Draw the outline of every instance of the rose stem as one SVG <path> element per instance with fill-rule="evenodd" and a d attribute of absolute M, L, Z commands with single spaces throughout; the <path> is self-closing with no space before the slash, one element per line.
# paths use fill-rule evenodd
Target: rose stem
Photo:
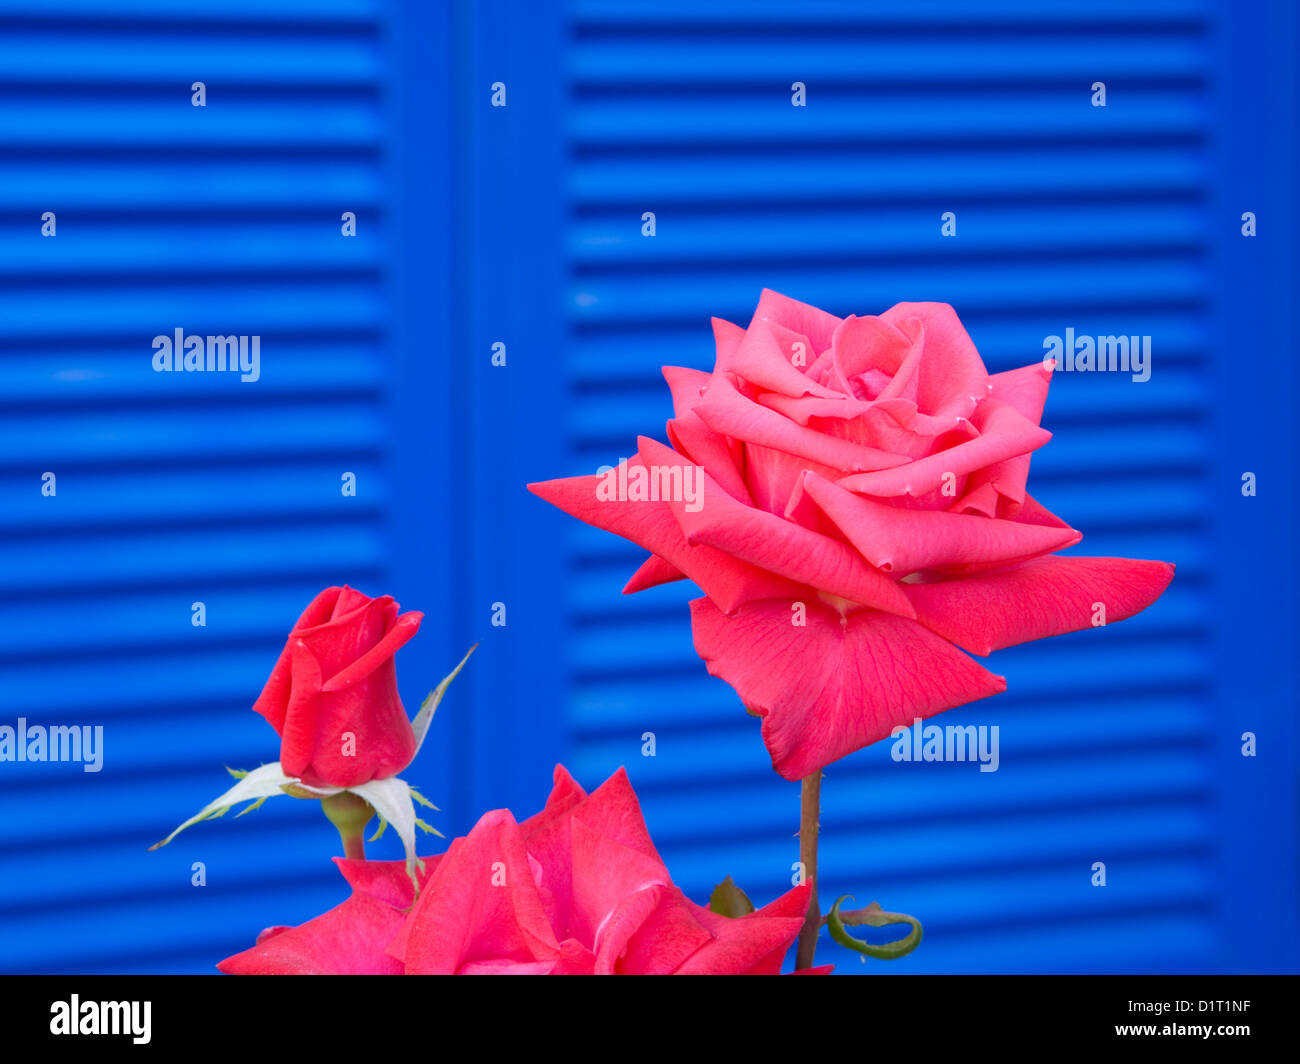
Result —
<path fill-rule="evenodd" d="M 813 967 L 815 954 L 822 922 L 817 893 L 817 862 L 821 773 L 820 769 L 801 780 L 800 860 L 803 867 L 804 879 L 811 887 L 809 906 L 798 940 L 796 959 L 796 971 Z"/>
<path fill-rule="evenodd" d="M 365 840 L 363 835 L 359 834 L 351 836 L 343 836 L 342 838 L 345 858 L 353 860 L 365 860 Z"/>
<path fill-rule="evenodd" d="M 365 799 L 349 792 L 343 792 L 323 799 L 321 803 L 323 812 L 338 830 L 343 846 L 345 859 L 365 860 L 365 827 L 375 812 Z"/>

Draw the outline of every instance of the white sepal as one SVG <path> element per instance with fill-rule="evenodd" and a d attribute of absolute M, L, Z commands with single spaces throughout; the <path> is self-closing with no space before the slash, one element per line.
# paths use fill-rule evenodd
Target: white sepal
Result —
<path fill-rule="evenodd" d="M 394 776 L 351 787 L 348 791 L 365 799 L 382 819 L 394 828 L 402 842 L 406 856 L 406 870 L 418 892 L 418 880 L 415 873 L 417 860 L 415 838 L 416 815 L 408 783 Z"/>
<path fill-rule="evenodd" d="M 474 644 L 451 673 L 445 677 L 423 701 L 411 725 L 415 735 L 417 755 L 424 740 L 435 711 L 450 684 L 462 669 L 478 645 Z"/>
<path fill-rule="evenodd" d="M 170 842 L 177 834 L 200 821 L 221 816 L 233 806 L 245 801 L 260 803 L 267 798 L 285 793 L 285 786 L 304 786 L 299 779 L 285 775 L 279 761 L 261 766 L 241 776 L 229 790 L 203 808 L 199 813 L 187 820 L 165 838 L 149 849 L 156 849 Z M 337 792 L 337 788 L 319 792 L 321 797 Z M 318 788 L 306 788 L 313 791 Z"/>

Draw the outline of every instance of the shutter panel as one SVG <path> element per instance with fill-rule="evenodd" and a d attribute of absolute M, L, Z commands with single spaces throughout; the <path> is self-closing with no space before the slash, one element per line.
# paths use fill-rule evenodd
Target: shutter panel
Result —
<path fill-rule="evenodd" d="M 5 723 L 104 725 L 104 764 L 97 777 L 74 765 L 5 764 L 0 775 L 0 968 L 13 971 L 211 971 L 217 959 L 248 946 L 263 925 L 300 922 L 336 903 L 347 892 L 325 855 L 337 852 L 337 836 L 311 803 L 275 800 L 245 819 L 200 825 L 155 854 L 145 848 L 229 785 L 221 764 L 249 768 L 278 756 L 276 737 L 250 709 L 293 620 L 320 587 L 346 581 L 376 594 L 388 589 L 391 432 L 385 420 L 387 394 L 382 6 L 372 2 L 95 2 L 0 3 L 0 142 L 4 147 L 0 321 L 5 386 L 0 431 L 1 632 Z M 180 328 L 191 335 L 260 335 L 261 379 L 254 384 L 216 373 L 154 373 L 151 338 Z M 342 210 L 358 212 L 358 236 L 340 236 Z M 40 237 L 41 212 L 57 213 L 57 237 Z M 207 107 L 190 106 L 191 82 L 206 82 Z M 41 497 L 41 473 L 57 473 L 57 496 Z M 358 475 L 357 497 L 341 496 L 342 472 Z M 207 627 L 190 625 L 193 601 L 206 603 Z M 205 862 L 207 886 L 190 885 L 194 861 Z"/>
<path fill-rule="evenodd" d="M 1056 374 L 1043 422 L 1056 438 L 1035 456 L 1030 490 L 1086 534 L 1076 553 L 1172 559 L 1179 575 L 1157 607 L 1124 624 L 998 652 L 988 665 L 1008 677 L 1008 694 L 944 714 L 937 723 L 999 725 L 1001 768 L 990 774 L 968 764 L 895 764 L 885 741 L 830 768 L 823 789 L 822 899 L 847 893 L 919 915 L 927 930 L 925 945 L 890 971 L 1178 969 L 1212 967 L 1214 777 L 1207 756 L 1212 661 L 1201 649 L 1207 638 L 1207 321 L 1212 279 L 1207 267 L 1208 10 L 1198 3 L 784 4 L 573 2 L 571 55 L 571 472 L 590 471 L 627 455 L 638 432 L 661 437 L 671 406 L 659 365 L 712 366 L 711 314 L 745 325 L 764 285 L 838 313 L 878 313 L 901 299 L 952 302 L 993 372 L 1038 361 L 1052 333 L 1151 335 L 1153 375 L 1143 384 L 1116 373 Z M 728 873 L 758 900 L 786 890 L 797 849 L 798 789 L 772 774 L 755 722 L 693 653 L 683 584 L 619 596 L 641 552 L 597 530 L 575 525 L 571 716 L 580 778 L 596 781 L 625 759 L 673 875 L 697 899 Z M 643 731 L 658 739 L 654 760 L 635 755 Z M 1090 106 L 1092 81 L 1107 82 L 1108 107 Z M 958 237 L 940 237 L 941 212 L 956 212 Z M 657 236 L 640 236 L 641 212 L 656 212 Z M 1110 869 L 1105 890 L 1089 884 L 1095 861 Z M 807 83 L 807 108 L 790 105 L 794 81 Z"/>
<path fill-rule="evenodd" d="M 1242 582 L 1220 562 L 1251 542 L 1293 542 L 1294 372 L 1278 366 L 1248 411 L 1212 401 L 1237 384 L 1211 333 L 1251 352 L 1293 348 L 1296 320 L 1255 310 L 1287 302 L 1294 287 L 1292 232 L 1294 85 L 1269 82 L 1295 51 L 1294 17 L 1256 27 L 1268 64 L 1246 33 L 1228 41 L 1228 0 L 877 3 L 597 2 L 195 0 L 180 10 L 145 0 L 0 0 L 0 274 L 0 539 L 1 721 L 105 725 L 105 767 L 0 765 L 0 971 L 206 971 L 268 924 L 302 922 L 342 899 L 334 832 L 309 802 L 273 801 L 246 819 L 201 825 L 152 855 L 144 849 L 223 786 L 220 763 L 246 768 L 274 757 L 274 736 L 249 709 L 295 615 L 321 586 L 346 581 L 428 612 L 399 669 L 408 707 L 476 640 L 482 641 L 408 777 L 443 808 L 436 825 L 463 834 L 486 808 L 537 809 L 557 757 L 592 786 L 626 763 L 673 876 L 698 900 L 728 872 L 757 899 L 786 890 L 796 850 L 797 788 L 772 774 L 754 722 L 693 654 L 684 585 L 619 595 L 641 552 L 546 508 L 521 485 L 614 462 L 671 414 L 661 363 L 711 366 L 710 314 L 745 322 L 764 284 L 845 314 L 924 297 L 952 302 L 995 371 L 1041 358 L 1043 337 L 1063 331 L 1153 335 L 1152 380 L 1059 374 L 1044 419 L 1057 438 L 1035 458 L 1031 490 L 1087 534 L 1080 553 L 1169 558 L 1180 574 L 1156 608 L 1125 624 L 997 653 L 1010 692 L 939 720 L 1001 726 L 1001 769 L 892 763 L 886 742 L 836 765 L 824 785 L 823 897 L 849 892 L 922 917 L 926 944 L 885 972 L 1295 969 L 1294 564 L 1271 557 L 1266 581 Z M 188 332 L 263 336 L 260 382 L 152 373 L 150 338 L 180 326 Z M 1273 490 L 1227 508 L 1220 492 L 1252 466 Z M 1235 238 L 1241 198 L 1261 212 L 1259 246 Z M 1235 736 L 1258 727 L 1265 756 L 1243 762 Z M 1241 911 L 1259 916 L 1269 935 L 1236 935 Z M 488 85 L 508 82 L 509 108 L 488 109 Z M 358 212 L 358 237 L 337 236 L 342 210 Z M 59 237 L 38 237 L 42 211 L 58 212 Z M 1087 105 L 1092 81 L 1108 83 L 1109 107 Z M 958 238 L 939 237 L 942 210 L 958 213 Z M 496 600 L 509 604 L 508 629 L 485 622 Z M 808 83 L 809 107 L 789 107 L 791 82 Z M 188 106 L 193 80 L 208 83 L 208 108 Z M 495 341 L 509 344 L 509 369 L 487 363 Z M 341 471 L 358 473 L 358 497 L 340 497 Z M 1105 891 L 1088 886 L 1095 860 L 1111 870 Z M 1239 99 L 1228 111 L 1218 87 L 1230 73 Z M 208 627 L 189 626 L 194 600 L 208 604 Z M 59 474 L 56 499 L 39 495 L 45 470 Z M 644 210 L 657 212 L 656 238 L 638 234 Z M 208 886 L 190 886 L 192 862 L 206 863 Z M 644 732 L 656 733 L 657 758 L 639 756 Z M 397 856 L 392 832 L 370 854 Z"/>

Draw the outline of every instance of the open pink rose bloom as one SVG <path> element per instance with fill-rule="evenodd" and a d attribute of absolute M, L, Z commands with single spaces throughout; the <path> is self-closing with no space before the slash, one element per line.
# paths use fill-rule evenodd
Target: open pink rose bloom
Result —
<path fill-rule="evenodd" d="M 226 974 L 777 974 L 809 906 L 809 886 L 796 887 L 761 910 L 736 918 L 719 915 L 687 899 L 673 883 L 647 832 L 636 796 L 622 769 L 589 796 L 562 767 L 556 767 L 553 790 L 543 811 L 519 824 L 505 809 L 485 814 L 466 837 L 455 839 L 444 855 L 425 858 L 418 901 L 403 863 L 336 860 L 353 893 L 342 905 L 300 926 L 267 928 L 251 948 L 217 965 Z"/>
<path fill-rule="evenodd" d="M 705 593 L 690 604 L 695 647 L 711 673 L 727 681 L 757 716 L 776 771 L 797 780 L 889 734 L 894 727 L 1005 690 L 1006 682 L 961 652 L 985 656 L 1003 647 L 1128 618 L 1158 599 L 1174 575 L 1169 562 L 1053 555 L 1082 537 L 1025 491 L 1031 454 L 1051 438 L 1039 425 L 1051 376 L 1042 363 L 991 375 L 950 305 L 902 302 L 878 316 L 840 318 L 765 289 L 748 329 L 715 319 L 716 362 L 712 373 L 665 366 L 675 412 L 666 429 L 671 446 L 640 437 L 638 454 L 613 472 L 533 483 L 529 490 L 583 521 L 626 537 L 651 553 L 624 588 L 628 593 L 686 577 Z"/>

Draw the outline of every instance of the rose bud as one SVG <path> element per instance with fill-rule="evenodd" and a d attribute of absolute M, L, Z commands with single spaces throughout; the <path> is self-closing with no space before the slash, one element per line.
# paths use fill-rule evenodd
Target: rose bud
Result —
<path fill-rule="evenodd" d="M 314 787 L 351 787 L 397 774 L 411 762 L 417 748 L 416 737 L 397 690 L 394 655 L 417 631 L 424 614 L 414 611 L 399 615 L 399 606 L 390 595 L 373 599 L 346 586 L 325 589 L 311 602 L 295 624 L 265 686 L 253 708 L 269 722 L 281 737 L 281 763 L 284 773 Z"/>

